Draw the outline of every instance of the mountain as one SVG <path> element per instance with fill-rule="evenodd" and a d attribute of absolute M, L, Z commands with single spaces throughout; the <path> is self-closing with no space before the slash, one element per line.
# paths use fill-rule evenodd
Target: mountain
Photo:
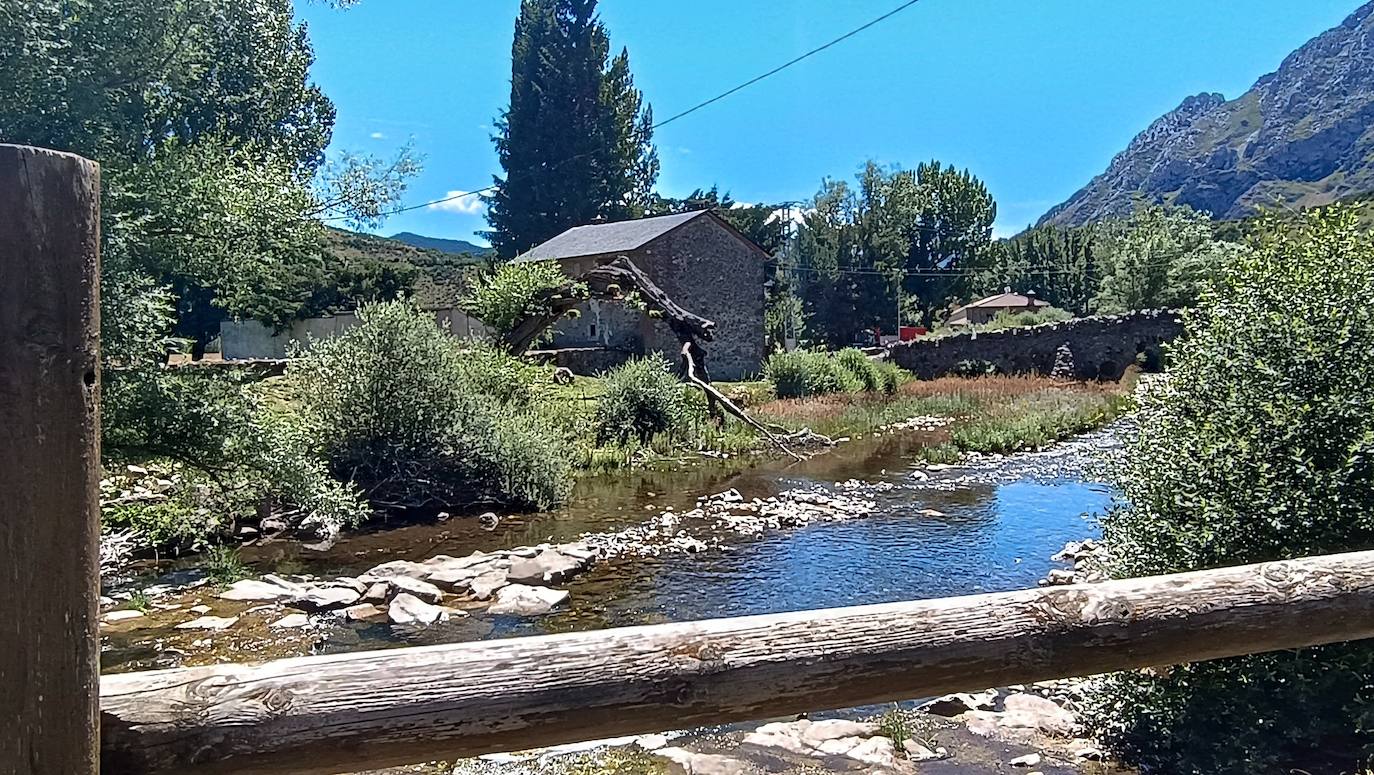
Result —
<path fill-rule="evenodd" d="M 1040 224 L 1078 225 L 1128 213 L 1136 196 L 1192 207 L 1224 220 L 1247 216 L 1264 206 L 1312 207 L 1374 190 L 1374 2 L 1370 1 L 1351 14 L 1342 24 L 1310 40 L 1283 60 L 1278 70 L 1259 79 L 1250 90 L 1233 101 L 1213 92 L 1186 98 L 1179 107 L 1154 122 L 1113 159 L 1107 170 L 1040 219 Z"/>
<path fill-rule="evenodd" d="M 389 238 L 415 247 L 442 251 L 447 253 L 466 254 L 477 256 L 486 256 L 494 252 L 492 248 L 480 246 L 464 240 L 455 240 L 431 237 L 407 232 L 401 232 Z"/>
<path fill-rule="evenodd" d="M 365 266 L 369 264 L 392 265 L 403 274 L 415 277 L 410 294 L 423 308 L 445 308 L 455 306 L 467 284 L 469 273 L 482 262 L 479 257 L 412 245 L 402 241 L 334 228 L 326 228 L 327 248 L 335 261 L 342 265 Z"/>

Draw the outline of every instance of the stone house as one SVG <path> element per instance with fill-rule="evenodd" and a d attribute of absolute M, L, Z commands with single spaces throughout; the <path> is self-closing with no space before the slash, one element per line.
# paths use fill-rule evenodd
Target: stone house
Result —
<path fill-rule="evenodd" d="M 517 262 L 557 261 L 565 274 L 574 277 L 621 256 L 628 258 L 682 308 L 716 323 L 715 340 L 707 345 L 709 371 L 713 380 L 739 380 L 759 374 L 765 354 L 764 315 L 767 253 L 719 215 L 704 210 L 678 214 L 572 228 L 513 260 Z M 591 300 L 579 306 L 579 317 L 565 319 L 555 326 L 551 348 L 580 351 L 586 357 L 558 359 L 578 372 L 580 363 L 596 364 L 597 369 L 635 355 L 663 352 L 675 365 L 680 344 L 666 324 L 619 302 Z"/>
<path fill-rule="evenodd" d="M 1006 288 L 1003 293 L 987 297 L 958 308 L 952 312 L 946 322 L 947 326 L 954 327 L 973 325 L 981 325 L 991 322 L 998 314 L 1005 313 L 1035 312 L 1050 306 L 1048 302 L 1036 298 L 1034 292 L 1023 294 L 1012 293 L 1010 288 Z"/>

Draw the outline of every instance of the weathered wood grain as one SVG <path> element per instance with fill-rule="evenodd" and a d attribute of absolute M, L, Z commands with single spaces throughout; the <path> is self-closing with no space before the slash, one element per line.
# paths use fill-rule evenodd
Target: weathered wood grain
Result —
<path fill-rule="evenodd" d="M 1374 636 L 1374 551 L 1158 577 L 922 601 L 440 646 L 108 676 L 102 681 L 103 759 L 106 774 L 171 772 L 330 773 L 675 728 L 683 728 L 1114 670 L 1207 659 Z"/>
<path fill-rule="evenodd" d="M 20 146 L 0 145 L 0 773 L 70 775 L 97 771 L 98 642 L 96 620 L 98 589 L 98 325 L 99 168 L 78 156 Z"/>

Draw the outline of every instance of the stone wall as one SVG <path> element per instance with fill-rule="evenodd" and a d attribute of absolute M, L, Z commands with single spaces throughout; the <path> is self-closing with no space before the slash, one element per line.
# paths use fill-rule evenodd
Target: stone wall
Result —
<path fill-rule="evenodd" d="M 286 357 L 292 342 L 307 343 L 312 340 L 331 339 L 358 324 L 357 315 L 351 312 L 342 312 L 334 315 L 295 321 L 289 330 L 278 332 L 256 320 L 234 321 L 223 321 L 220 326 L 220 342 L 222 357 L 226 360 L 281 359 Z M 458 338 L 471 339 L 488 336 L 490 332 L 481 322 L 455 308 L 429 309 L 439 326 Z"/>
<path fill-rule="evenodd" d="M 1027 373 L 1070 377 L 1086 380 L 1117 380 L 1140 354 L 1158 363 L 1162 346 L 1182 334 L 1182 324 L 1176 311 L 1156 310 L 1120 315 L 1088 317 L 1063 322 L 980 333 L 968 333 L 936 338 L 925 338 L 892 345 L 890 349 L 892 361 L 923 379 L 931 379 L 960 371 L 962 365 L 971 365 L 977 370 L 989 365 L 999 373 L 1010 374 Z"/>
<path fill-rule="evenodd" d="M 587 376 L 598 376 L 623 364 L 638 354 L 633 351 L 608 347 L 567 347 L 569 348 L 532 350 L 526 352 L 526 358 L 540 364 L 566 368 L 575 374 Z"/>

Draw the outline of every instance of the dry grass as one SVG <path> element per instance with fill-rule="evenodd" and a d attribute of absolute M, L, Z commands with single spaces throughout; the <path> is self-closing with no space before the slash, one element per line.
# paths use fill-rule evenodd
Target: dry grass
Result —
<path fill-rule="evenodd" d="M 902 386 L 894 397 L 866 394 L 835 394 L 807 398 L 774 400 L 755 409 L 761 418 L 795 430 L 805 427 L 829 436 L 868 434 L 884 426 L 921 415 L 951 417 L 961 420 L 953 431 L 954 450 L 932 450 L 935 457 L 948 458 L 962 451 L 1003 452 L 1038 446 L 1102 424 L 1121 412 L 1136 376 L 1131 375 L 1120 383 L 1084 383 L 1066 382 L 1038 376 L 992 376 L 973 378 L 948 377 L 929 381 L 911 381 Z"/>
<path fill-rule="evenodd" d="M 1015 376 L 987 376 L 970 378 L 948 377 L 925 381 L 913 380 L 899 388 L 899 394 L 919 397 L 962 396 L 979 403 L 998 402 L 1049 390 L 1070 390 L 1076 392 L 1101 393 L 1121 393 L 1124 387 L 1129 388 L 1134 380 L 1133 376 L 1118 383 L 1089 383 L 1067 382 L 1037 375 L 1019 375 Z"/>

